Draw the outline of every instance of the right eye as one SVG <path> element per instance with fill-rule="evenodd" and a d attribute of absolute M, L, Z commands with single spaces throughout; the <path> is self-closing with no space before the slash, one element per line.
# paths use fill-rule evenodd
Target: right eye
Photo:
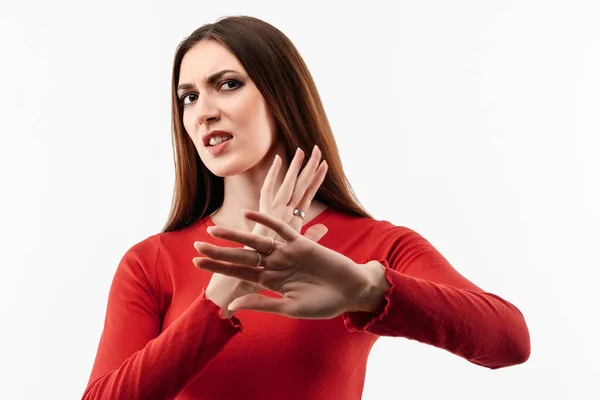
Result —
<path fill-rule="evenodd" d="M 194 101 L 197 100 L 197 95 L 193 93 L 189 93 L 184 95 L 180 98 L 180 104 L 184 106 L 190 104 Z"/>

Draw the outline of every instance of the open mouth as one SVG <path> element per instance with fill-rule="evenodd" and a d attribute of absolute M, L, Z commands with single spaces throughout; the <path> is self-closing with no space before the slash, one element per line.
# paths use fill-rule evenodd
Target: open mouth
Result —
<path fill-rule="evenodd" d="M 230 136 L 222 136 L 218 137 L 213 137 L 209 140 L 207 148 L 208 147 L 212 147 L 217 146 L 222 143 L 226 142 L 232 139 L 234 137 Z"/>
<path fill-rule="evenodd" d="M 206 147 L 207 151 L 213 156 L 216 156 L 224 152 L 230 144 L 231 143 L 233 138 L 229 137 L 230 138 L 220 141 L 221 142 L 218 141 L 212 142 L 216 144 L 211 144 L 209 143 Z"/>

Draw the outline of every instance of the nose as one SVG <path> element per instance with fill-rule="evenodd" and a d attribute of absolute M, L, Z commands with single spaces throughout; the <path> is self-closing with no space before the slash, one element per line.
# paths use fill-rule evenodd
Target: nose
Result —
<path fill-rule="evenodd" d="M 197 115 L 196 118 L 196 122 L 198 125 L 205 124 L 212 121 L 217 121 L 219 118 L 219 113 L 218 109 L 210 100 L 207 96 L 200 96 L 197 101 L 196 108 Z"/>

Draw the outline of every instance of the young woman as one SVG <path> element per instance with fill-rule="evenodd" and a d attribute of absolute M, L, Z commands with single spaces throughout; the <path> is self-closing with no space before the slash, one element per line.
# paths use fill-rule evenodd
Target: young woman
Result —
<path fill-rule="evenodd" d="M 433 246 L 415 231 L 372 218 L 358 203 L 346 179 L 328 121 L 310 73 L 294 46 L 282 32 L 257 18 L 231 17 L 200 27 L 178 46 L 173 66 L 172 109 L 176 179 L 172 212 L 163 231 L 136 244 L 123 256 L 111 286 L 104 329 L 84 399 L 361 399 L 369 350 L 380 335 L 403 337 L 445 349 L 475 364 L 494 369 L 526 362 L 530 352 L 528 328 L 520 311 L 508 301 L 484 291 L 459 274 Z"/>

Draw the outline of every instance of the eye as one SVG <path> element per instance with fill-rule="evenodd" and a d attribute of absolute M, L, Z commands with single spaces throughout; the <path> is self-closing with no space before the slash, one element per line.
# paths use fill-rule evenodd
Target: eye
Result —
<path fill-rule="evenodd" d="M 224 88 L 227 90 L 225 91 L 230 91 L 235 90 L 242 86 L 242 83 L 236 80 L 232 79 L 224 81 L 219 85 L 220 88 Z"/>
<path fill-rule="evenodd" d="M 224 81 L 219 84 L 219 91 L 222 87 L 226 91 L 232 91 L 237 89 L 244 85 L 241 82 L 233 79 L 228 80 Z M 198 95 L 195 93 L 188 93 L 181 96 L 179 100 L 181 105 L 185 107 L 185 106 L 189 105 L 198 99 Z"/>
<path fill-rule="evenodd" d="M 189 105 L 189 104 L 197 99 L 197 95 L 194 93 L 189 93 L 180 97 L 180 101 L 181 105 L 186 106 L 184 105 Z"/>

